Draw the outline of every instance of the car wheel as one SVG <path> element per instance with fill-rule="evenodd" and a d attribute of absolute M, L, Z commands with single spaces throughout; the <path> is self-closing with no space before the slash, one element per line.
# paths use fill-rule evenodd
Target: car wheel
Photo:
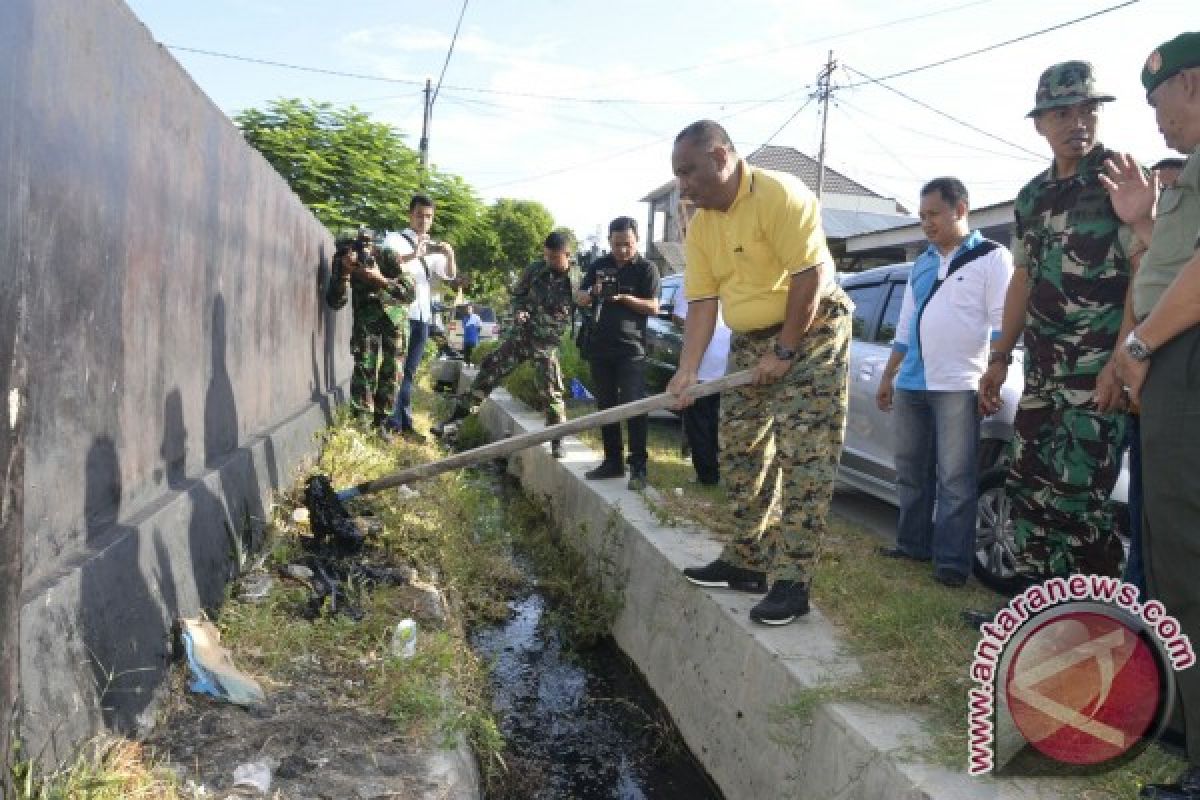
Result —
<path fill-rule="evenodd" d="M 1001 593 L 1012 594 L 1020 584 L 1015 573 L 1015 544 L 1010 502 L 1005 491 L 1006 468 L 999 467 L 984 472 L 979 481 L 976 522 L 976 548 L 974 564 L 974 574 L 981 583 Z"/>

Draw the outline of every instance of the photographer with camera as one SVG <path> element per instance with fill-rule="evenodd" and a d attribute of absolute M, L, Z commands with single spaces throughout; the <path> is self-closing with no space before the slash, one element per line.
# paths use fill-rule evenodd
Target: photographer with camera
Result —
<path fill-rule="evenodd" d="M 658 313 L 660 278 L 657 267 L 638 252 L 637 223 L 632 217 L 615 218 L 609 225 L 610 254 L 597 259 L 589 266 L 575 295 L 576 304 L 585 308 L 595 308 L 592 329 L 584 356 L 589 360 L 598 410 L 642 399 L 645 395 L 645 355 L 647 318 Z M 641 415 L 628 420 L 630 480 L 627 487 L 632 490 L 644 489 L 647 484 L 647 416 Z M 604 461 L 584 476 L 590 480 L 622 477 L 624 472 L 622 435 L 619 422 L 602 427 Z"/>
<path fill-rule="evenodd" d="M 407 308 L 416 295 L 413 279 L 403 270 L 400 257 L 395 250 L 386 247 L 377 253 L 373 241 L 373 231 L 360 227 L 356 233 L 344 233 L 337 238 L 331 274 L 324 298 L 329 306 L 338 310 L 346 305 L 348 288 L 353 287 L 351 349 L 354 366 L 351 382 L 350 408 L 361 422 L 383 429 L 396 388 L 397 360 L 404 349 Z"/>
<path fill-rule="evenodd" d="M 429 233 L 434 220 L 436 204 L 433 198 L 425 194 L 414 194 L 410 200 L 409 209 L 410 226 L 398 234 L 389 234 L 387 244 L 396 249 L 406 270 L 414 282 L 416 295 L 408 310 L 408 340 L 400 386 L 391 416 L 387 423 L 389 430 L 416 442 L 422 442 L 426 438 L 414 428 L 411 406 L 412 390 L 416 372 L 421 362 L 433 321 L 432 290 L 434 281 L 452 281 L 458 276 L 454 250 L 448 243 L 433 240 Z"/>

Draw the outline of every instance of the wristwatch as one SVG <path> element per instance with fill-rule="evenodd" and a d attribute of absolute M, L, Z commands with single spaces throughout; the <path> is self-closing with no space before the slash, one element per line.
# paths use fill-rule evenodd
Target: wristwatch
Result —
<path fill-rule="evenodd" d="M 989 354 L 987 361 L 988 365 L 999 363 L 1003 363 L 1006 365 L 1011 365 L 1013 361 L 1013 357 L 1010 351 L 993 350 Z"/>
<path fill-rule="evenodd" d="M 1150 358 L 1152 351 L 1150 347 L 1138 337 L 1135 329 L 1128 334 L 1124 342 L 1124 348 L 1128 355 L 1134 360 L 1138 362 L 1145 362 Z"/>
<path fill-rule="evenodd" d="M 797 350 L 786 348 L 777 342 L 773 345 L 773 352 L 775 357 L 781 360 L 788 361 L 794 360 L 797 355 Z"/>

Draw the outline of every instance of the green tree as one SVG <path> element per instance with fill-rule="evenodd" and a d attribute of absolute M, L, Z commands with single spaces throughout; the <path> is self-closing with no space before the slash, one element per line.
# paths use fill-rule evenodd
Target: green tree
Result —
<path fill-rule="evenodd" d="M 486 209 L 470 185 L 460 177 L 430 168 L 423 183 L 418 154 L 405 143 L 405 134 L 390 125 L 372 120 L 369 115 L 353 107 L 337 108 L 328 103 L 308 102 L 297 99 L 278 99 L 264 109 L 249 109 L 233 117 L 247 141 L 271 163 L 298 196 L 331 231 L 363 224 L 379 230 L 399 230 L 407 225 L 409 200 L 414 193 L 423 190 L 434 198 L 438 207 L 433 235 L 458 245 L 480 224 Z"/>
<path fill-rule="evenodd" d="M 407 218 L 407 199 L 419 183 L 420 171 L 418 155 L 404 143 L 402 133 L 388 125 L 372 121 L 367 114 L 353 108 L 334 108 L 330 103 L 307 103 L 298 99 L 281 99 L 271 102 L 267 109 L 248 109 L 233 117 L 246 139 L 269 161 L 308 207 L 331 230 L 362 224 L 381 229 L 395 228 Z"/>

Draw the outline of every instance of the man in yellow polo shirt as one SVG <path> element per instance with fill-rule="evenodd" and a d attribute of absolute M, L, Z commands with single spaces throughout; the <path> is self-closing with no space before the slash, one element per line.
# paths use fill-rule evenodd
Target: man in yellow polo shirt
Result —
<path fill-rule="evenodd" d="M 833 262 L 826 245 L 816 196 L 791 176 L 757 169 L 738 157 L 728 134 L 718 123 L 706 120 L 691 124 L 676 137 L 671 161 L 682 196 L 699 208 L 686 234 L 685 292 L 689 306 L 679 367 L 667 389 L 678 396 L 696 382 L 698 365 L 713 333 L 719 299 L 726 323 L 732 330 L 729 370 L 753 369 L 756 381 L 722 404 L 720 435 L 724 473 L 737 524 L 736 534 L 713 563 L 683 570 L 688 580 L 698 585 L 758 592 L 770 591 L 749 613 L 754 622 L 785 625 L 809 610 L 809 582 L 823 539 L 843 437 L 847 400 L 847 370 L 852 304 L 835 283 Z M 782 522 L 771 522 L 771 511 L 779 504 Z"/>

